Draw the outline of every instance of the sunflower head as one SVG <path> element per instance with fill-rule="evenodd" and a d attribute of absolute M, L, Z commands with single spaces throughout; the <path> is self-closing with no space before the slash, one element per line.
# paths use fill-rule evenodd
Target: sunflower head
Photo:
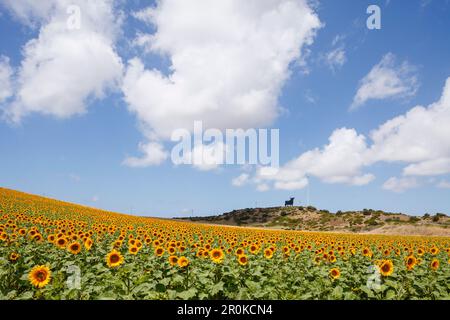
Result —
<path fill-rule="evenodd" d="M 222 250 L 220 249 L 212 249 L 210 253 L 211 260 L 216 263 L 221 263 L 224 257 L 224 254 Z"/>
<path fill-rule="evenodd" d="M 269 248 L 268 248 L 264 250 L 264 257 L 267 259 L 271 259 L 273 256 L 273 251 Z"/>
<path fill-rule="evenodd" d="M 329 273 L 330 277 L 334 280 L 339 278 L 341 274 L 339 269 L 337 268 L 332 268 Z"/>
<path fill-rule="evenodd" d="M 173 266 L 177 265 L 178 261 L 178 257 L 173 255 L 169 257 L 169 262 L 171 266 Z"/>
<path fill-rule="evenodd" d="M 16 253 L 17 252 L 12 252 L 9 256 L 9 261 L 14 262 L 15 262 L 20 258 L 20 254 Z"/>
<path fill-rule="evenodd" d="M 42 288 L 46 286 L 50 281 L 51 277 L 51 273 L 50 269 L 46 266 L 45 265 L 41 265 L 39 266 L 35 266 L 29 273 L 28 278 L 31 284 L 36 287 L 38 288 Z"/>
<path fill-rule="evenodd" d="M 438 259 L 433 259 L 430 264 L 430 268 L 435 271 L 439 269 L 440 263 Z"/>
<path fill-rule="evenodd" d="M 188 266 L 189 264 L 189 260 L 185 257 L 183 256 L 178 259 L 178 266 L 182 268 L 184 268 Z"/>
<path fill-rule="evenodd" d="M 394 269 L 394 268 L 393 264 L 391 260 L 383 260 L 379 268 L 381 274 L 386 277 L 391 275 L 393 273 Z"/>
<path fill-rule="evenodd" d="M 139 250 L 138 246 L 134 245 L 132 245 L 128 248 L 128 252 L 133 255 L 137 255 L 137 254 Z"/>
<path fill-rule="evenodd" d="M 415 268 L 413 267 L 415 267 L 417 263 L 417 259 L 413 256 L 408 256 L 405 260 L 406 266 L 408 270 L 411 270 Z"/>
<path fill-rule="evenodd" d="M 81 252 L 81 247 L 80 243 L 76 242 L 72 242 L 74 243 L 69 244 L 67 248 L 69 252 L 76 255 L 77 254 Z"/>
<path fill-rule="evenodd" d="M 155 250 L 155 254 L 156 256 L 161 257 L 164 253 L 164 248 L 160 247 L 157 247 Z"/>
<path fill-rule="evenodd" d="M 84 242 L 85 249 L 88 251 L 90 250 L 93 244 L 93 240 L 89 238 L 87 238 Z"/>
<path fill-rule="evenodd" d="M 246 255 L 242 255 L 238 257 L 238 261 L 240 265 L 244 266 L 248 264 L 248 259 Z"/>
<path fill-rule="evenodd" d="M 115 268 L 121 265 L 124 261 L 124 259 L 120 252 L 113 249 L 106 257 L 106 262 L 109 268 Z"/>
<path fill-rule="evenodd" d="M 67 244 L 67 241 L 65 237 L 61 237 L 59 238 L 55 241 L 55 244 L 60 248 L 65 248 Z"/>

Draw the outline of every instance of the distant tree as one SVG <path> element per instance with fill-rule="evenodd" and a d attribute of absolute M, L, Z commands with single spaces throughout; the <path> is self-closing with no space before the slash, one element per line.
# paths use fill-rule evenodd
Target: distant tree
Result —
<path fill-rule="evenodd" d="M 409 222 L 414 223 L 420 221 L 420 218 L 413 216 L 409 218 Z"/>

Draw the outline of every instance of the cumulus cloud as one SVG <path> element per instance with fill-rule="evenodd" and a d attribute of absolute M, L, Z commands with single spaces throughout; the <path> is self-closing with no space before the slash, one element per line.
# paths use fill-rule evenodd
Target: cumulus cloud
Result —
<path fill-rule="evenodd" d="M 320 149 L 318 148 L 304 153 L 289 162 L 277 171 L 269 172 L 273 169 L 261 168 L 257 171 L 254 181 L 258 184 L 262 183 L 266 184 L 272 181 L 274 189 L 291 190 L 304 188 L 308 183 L 308 176 L 314 176 L 327 183 L 343 183 L 351 185 L 363 185 L 370 182 L 375 178 L 371 173 L 362 173 L 362 168 L 366 165 L 368 160 L 366 157 L 367 148 L 366 139 L 363 135 L 359 135 L 354 129 L 341 128 L 333 132 L 329 139 L 329 143 Z"/>
<path fill-rule="evenodd" d="M 408 163 L 408 167 L 405 167 L 403 173 L 410 176 L 424 175 L 429 176 L 450 173 L 450 128 L 448 124 L 450 123 L 450 77 L 446 82 L 442 95 L 439 101 L 426 107 L 418 106 L 413 108 L 405 114 L 394 118 L 388 121 L 371 133 L 373 144 L 370 151 L 373 161 L 399 162 Z"/>
<path fill-rule="evenodd" d="M 13 92 L 12 91 L 12 79 L 13 71 L 11 67 L 9 62 L 9 58 L 8 58 L 4 56 L 0 56 L 0 103 L 1 103 L 11 96 Z"/>
<path fill-rule="evenodd" d="M 391 191 L 398 193 L 401 193 L 409 189 L 415 188 L 419 187 L 419 184 L 416 178 L 406 177 L 399 178 L 395 177 L 391 177 L 383 184 L 382 188 L 386 190 Z"/>
<path fill-rule="evenodd" d="M 250 175 L 247 173 L 243 173 L 237 177 L 233 178 L 232 181 L 232 185 L 235 186 L 240 187 L 248 183 L 249 181 Z"/>
<path fill-rule="evenodd" d="M 290 75 L 292 62 L 301 60 L 305 47 L 312 43 L 315 32 L 320 26 L 320 21 L 306 1 L 272 0 L 229 1 L 213 2 L 205 0 L 192 2 L 181 0 L 163 0 L 158 2 L 156 7 L 147 8 L 135 14 L 137 18 L 151 25 L 156 31 L 152 34 L 141 32 L 135 42 L 143 46 L 148 51 L 168 58 L 170 62 L 169 75 L 157 69 L 147 69 L 143 60 L 136 58 L 129 60 L 122 88 L 129 110 L 135 114 L 143 127 L 159 140 L 169 140 L 173 130 L 180 128 L 192 130 L 194 121 L 202 120 L 205 128 L 241 128 L 260 127 L 270 124 L 279 114 L 278 96 L 283 85 Z"/>
<path fill-rule="evenodd" d="M 395 56 L 391 53 L 387 53 L 378 64 L 374 66 L 371 70 L 360 82 L 359 87 L 351 105 L 350 110 L 354 110 L 360 107 L 370 100 L 378 100 L 390 98 L 402 98 L 414 96 L 418 88 L 418 81 L 415 72 L 415 68 L 406 61 L 400 64 L 397 63 Z"/>
<path fill-rule="evenodd" d="M 139 143 L 139 150 L 145 155 L 142 157 L 128 157 L 124 160 L 123 164 L 131 167 L 145 167 L 153 165 L 158 165 L 165 161 L 168 157 L 168 153 L 160 143 L 154 142 L 147 143 Z"/>
<path fill-rule="evenodd" d="M 308 182 L 307 176 L 314 176 L 327 183 L 343 183 L 353 185 L 365 185 L 376 179 L 373 174 L 363 171 L 376 163 L 399 163 L 404 165 L 402 178 L 393 177 L 384 183 L 383 189 L 400 192 L 419 186 L 417 176 L 436 176 L 450 173 L 450 107 L 450 79 L 448 77 L 440 100 L 426 107 L 418 106 L 411 109 L 405 114 L 389 120 L 370 133 L 369 139 L 352 129 L 343 128 L 335 130 L 329 138 L 329 143 L 320 149 L 317 148 L 306 152 L 282 166 L 278 171 L 268 168 L 259 168 L 249 180 L 257 185 L 262 184 L 269 187 L 286 190 L 300 189 L 306 186 Z"/>
<path fill-rule="evenodd" d="M 39 29 L 38 37 L 29 41 L 22 47 L 23 59 L 17 71 L 17 88 L 12 102 L 4 108 L 4 115 L 13 122 L 20 122 L 22 118 L 31 113 L 39 113 L 64 118 L 85 112 L 88 100 L 92 98 L 102 98 L 108 89 L 116 87 L 122 73 L 122 63 L 114 48 L 115 37 L 120 20 L 114 11 L 113 0 L 90 1 L 86 0 L 66 1 L 47 1 L 39 5 L 30 0 L 7 0 L 3 3 L 18 20 Z M 81 15 L 80 29 L 71 29 L 68 23 L 72 14 L 68 9 L 72 4 L 79 7 Z"/>

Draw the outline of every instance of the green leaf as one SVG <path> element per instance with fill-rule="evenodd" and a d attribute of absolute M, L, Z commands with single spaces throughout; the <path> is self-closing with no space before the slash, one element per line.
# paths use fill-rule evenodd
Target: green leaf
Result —
<path fill-rule="evenodd" d="M 341 286 L 336 286 L 338 287 L 335 287 L 332 294 L 335 299 L 340 299 L 342 298 L 343 290 Z"/>
<path fill-rule="evenodd" d="M 161 292 L 165 292 L 166 290 L 166 286 L 164 284 L 160 283 L 159 282 L 156 286 L 156 291 Z"/>
<path fill-rule="evenodd" d="M 196 296 L 197 292 L 198 291 L 194 288 L 189 288 L 191 289 L 178 293 L 178 297 L 184 300 L 188 300 L 194 298 Z"/>

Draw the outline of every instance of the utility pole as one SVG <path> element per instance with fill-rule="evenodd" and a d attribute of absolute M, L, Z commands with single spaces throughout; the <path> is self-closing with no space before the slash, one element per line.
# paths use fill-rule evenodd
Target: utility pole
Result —
<path fill-rule="evenodd" d="M 307 180 L 308 180 L 307 188 L 306 192 L 307 190 L 307 207 L 310 206 L 310 180 L 308 175 L 306 175 Z"/>

